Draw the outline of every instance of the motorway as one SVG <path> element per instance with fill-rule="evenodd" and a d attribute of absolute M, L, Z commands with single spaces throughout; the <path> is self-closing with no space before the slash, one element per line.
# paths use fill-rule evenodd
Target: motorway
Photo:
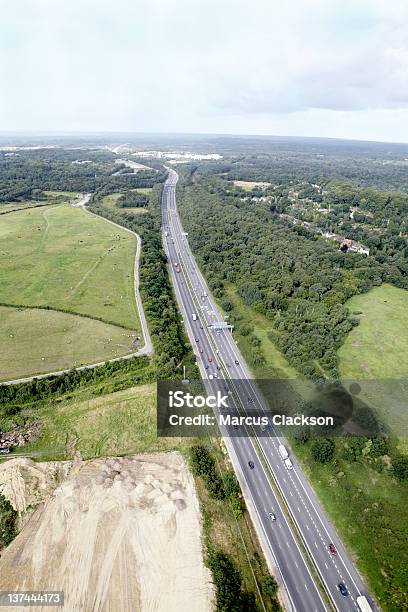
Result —
<path fill-rule="evenodd" d="M 367 589 L 352 562 L 295 458 L 291 456 L 293 470 L 287 469 L 278 451 L 279 443 L 287 444 L 279 430 L 271 428 L 271 436 L 253 429 L 246 435 L 229 435 L 234 432 L 221 431 L 268 562 L 285 592 L 287 609 L 299 612 L 308 612 L 334 609 L 340 612 L 358 612 L 357 596 L 365 595 L 376 609 L 369 597 Z M 245 413 L 250 389 L 252 406 L 261 412 L 268 410 L 266 402 L 253 380 L 229 329 L 214 329 L 210 326 L 224 321 L 213 299 L 191 252 L 176 209 L 176 185 L 179 175 L 173 170 L 168 168 L 168 178 L 163 189 L 162 204 L 163 240 L 179 305 L 189 337 L 196 355 L 199 368 L 207 389 L 225 388 L 226 381 L 231 389 L 237 411 L 241 414 Z M 317 584 L 320 580 L 330 600 L 324 599 Z M 338 585 L 343 582 L 348 592 L 347 596 L 341 595 Z M 336 554 L 330 554 L 328 543 L 335 545 Z M 271 521 L 268 512 L 276 514 L 276 521 Z M 215 378 L 217 374 L 223 374 L 225 381 Z M 197 321 L 192 321 L 192 313 L 197 313 Z M 249 459 L 255 464 L 252 470 L 248 464 Z M 314 574 L 309 568 L 314 565 Z M 298 543 L 298 537 L 302 542 L 302 547 Z M 292 521 L 287 520 L 286 512 Z"/>

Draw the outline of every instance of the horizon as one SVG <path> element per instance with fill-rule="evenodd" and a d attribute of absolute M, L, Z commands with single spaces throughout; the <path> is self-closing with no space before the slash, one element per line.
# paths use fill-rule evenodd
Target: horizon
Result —
<path fill-rule="evenodd" d="M 142 131 L 102 130 L 74 130 L 70 131 L 50 130 L 0 130 L 0 138 L 47 137 L 63 138 L 68 137 L 75 138 L 95 136 L 104 137 L 119 137 L 123 136 L 140 137 L 187 137 L 237 138 L 250 139 L 309 140 L 350 142 L 372 144 L 408 145 L 408 140 L 383 140 L 352 138 L 333 136 L 299 135 L 277 134 L 269 134 L 213 132 L 180 132 L 152 131 L 146 132 Z"/>

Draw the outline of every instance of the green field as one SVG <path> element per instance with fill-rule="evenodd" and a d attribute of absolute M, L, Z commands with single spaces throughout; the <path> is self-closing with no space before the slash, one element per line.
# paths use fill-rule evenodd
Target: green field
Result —
<path fill-rule="evenodd" d="M 95 363 L 136 351 L 140 344 L 136 333 L 115 325 L 111 325 L 86 317 L 44 309 L 25 309 L 0 306 L 0 343 L 2 349 L 0 353 L 0 380 L 10 380 L 32 375 L 67 369 L 89 363 Z"/>
<path fill-rule="evenodd" d="M 127 232 L 115 227 L 103 220 L 68 205 L 59 205 L 21 211 L 4 216 L 0 225 L 0 303 L 8 305 L 43 306 L 79 313 L 138 330 L 140 326 L 134 297 L 133 270 L 136 239 Z"/>
<path fill-rule="evenodd" d="M 401 437 L 401 449 L 407 443 L 402 439 L 408 437 L 408 417 L 406 409 L 406 381 L 408 377 L 408 291 L 387 284 L 383 284 L 362 295 L 354 296 L 347 304 L 350 310 L 359 320 L 359 325 L 350 332 L 345 342 L 338 352 L 339 358 L 339 368 L 342 379 L 352 379 L 360 381 L 363 397 L 376 408 L 380 417 L 395 435 Z"/>
<path fill-rule="evenodd" d="M 340 371 L 342 378 L 408 378 L 408 291 L 384 283 L 365 294 L 354 296 L 346 303 L 352 313 L 358 313 L 359 325 L 352 330 L 338 353 L 340 361 Z"/>
<path fill-rule="evenodd" d="M 37 441 L 24 447 L 24 453 L 37 452 L 44 453 L 48 459 L 70 459 L 78 450 L 83 458 L 134 453 L 162 451 L 184 448 L 190 444 L 189 439 L 169 438 L 158 438 L 156 432 L 156 385 L 150 384 L 130 388 L 91 399 L 73 398 L 64 399 L 59 405 L 49 401 L 45 407 L 36 409 L 35 416 L 42 421 L 42 435 Z"/>

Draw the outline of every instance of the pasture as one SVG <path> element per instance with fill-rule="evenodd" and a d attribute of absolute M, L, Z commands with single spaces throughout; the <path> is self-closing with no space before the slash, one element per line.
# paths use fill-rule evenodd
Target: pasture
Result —
<path fill-rule="evenodd" d="M 103 220 L 68 205 L 50 206 L 24 210 L 3 216 L 0 228 L 0 304 L 12 306 L 43 306 L 85 315 L 139 331 L 140 327 L 134 293 L 134 282 L 133 275 L 136 238 L 127 232 L 115 227 Z"/>

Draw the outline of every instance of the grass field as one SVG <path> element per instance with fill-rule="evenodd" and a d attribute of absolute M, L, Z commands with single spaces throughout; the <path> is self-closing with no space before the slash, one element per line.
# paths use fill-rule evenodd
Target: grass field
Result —
<path fill-rule="evenodd" d="M 383 284 L 364 294 L 352 297 L 347 304 L 351 312 L 358 312 L 359 325 L 352 330 L 338 353 L 340 361 L 340 371 L 343 378 L 408 378 L 408 291 L 387 284 Z"/>
<path fill-rule="evenodd" d="M 32 375 L 67 369 L 89 363 L 94 363 L 136 351 L 139 345 L 136 333 L 126 329 L 81 316 L 44 309 L 22 309 L 0 306 L 0 381 L 9 380 Z"/>
<path fill-rule="evenodd" d="M 75 312 L 99 318 L 107 322 L 132 328 L 138 331 L 140 327 L 134 295 L 133 272 L 136 239 L 128 233 L 96 217 L 68 205 L 60 205 L 20 211 L 3 217 L 0 227 L 0 303 L 9 305 L 44 306 Z"/>
<path fill-rule="evenodd" d="M 77 450 L 83 458 L 146 452 L 163 451 L 186 448 L 190 443 L 189 438 L 158 438 L 156 434 L 156 385 L 150 384 L 130 388 L 91 399 L 82 399 L 78 397 L 71 399 L 65 399 L 60 403 L 49 402 L 46 406 L 36 409 L 35 414 L 43 423 L 42 435 L 38 441 L 24 447 L 24 453 L 39 451 L 46 454 L 47 459 L 70 459 Z"/>
<path fill-rule="evenodd" d="M 383 284 L 362 295 L 355 296 L 346 303 L 352 313 L 358 313 L 359 325 L 352 330 L 338 353 L 339 357 L 339 368 L 342 379 L 356 379 L 361 381 L 362 392 L 365 398 L 376 407 L 381 417 L 396 436 L 408 436 L 408 417 L 406 409 L 406 383 L 408 376 L 408 291 L 387 284 Z"/>

